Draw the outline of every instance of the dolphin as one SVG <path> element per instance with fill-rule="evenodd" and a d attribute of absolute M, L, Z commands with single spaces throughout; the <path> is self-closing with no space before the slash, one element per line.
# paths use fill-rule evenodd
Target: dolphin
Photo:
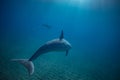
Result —
<path fill-rule="evenodd" d="M 23 65 L 24 65 L 24 68 L 25 66 L 28 71 L 29 75 L 32 75 L 34 72 L 34 66 L 33 61 L 39 57 L 41 55 L 45 53 L 56 51 L 65 51 L 66 52 L 66 56 L 67 56 L 69 51 L 72 47 L 70 43 L 66 40 L 65 41 L 63 31 L 62 29 L 60 37 L 58 39 L 54 39 L 50 41 L 47 42 L 38 49 L 29 59 L 11 59 L 11 61 L 14 61 L 19 63 Z"/>
<path fill-rule="evenodd" d="M 53 27 L 47 24 L 42 24 L 42 27 L 47 27 L 45 28 L 51 29 Z"/>

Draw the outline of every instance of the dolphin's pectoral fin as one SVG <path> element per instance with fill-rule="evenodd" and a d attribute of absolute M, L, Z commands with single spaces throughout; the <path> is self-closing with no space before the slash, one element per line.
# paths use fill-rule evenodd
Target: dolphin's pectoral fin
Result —
<path fill-rule="evenodd" d="M 66 57 L 68 54 L 69 50 L 66 50 Z"/>
<path fill-rule="evenodd" d="M 59 38 L 61 41 L 64 37 L 63 31 L 62 29 L 61 34 Z"/>

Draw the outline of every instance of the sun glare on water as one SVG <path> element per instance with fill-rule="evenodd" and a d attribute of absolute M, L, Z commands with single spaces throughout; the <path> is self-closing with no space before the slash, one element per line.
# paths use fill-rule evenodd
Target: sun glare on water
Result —
<path fill-rule="evenodd" d="M 90 4 L 91 0 L 70 0 L 70 4 L 71 4 L 81 7 L 86 7 Z"/>
<path fill-rule="evenodd" d="M 76 6 L 82 8 L 92 8 L 94 9 L 97 8 L 95 9 L 100 8 L 104 8 L 112 6 L 116 3 L 115 2 L 114 0 L 56 0 L 56 2 L 60 3 L 61 2 L 71 5 Z"/>

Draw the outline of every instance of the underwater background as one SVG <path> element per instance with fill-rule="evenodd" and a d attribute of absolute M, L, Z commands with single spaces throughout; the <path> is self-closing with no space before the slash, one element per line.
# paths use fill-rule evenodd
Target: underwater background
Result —
<path fill-rule="evenodd" d="M 120 80 L 120 25 L 120 21 L 119 2 L 116 0 L 59 0 L 0 0 L 0 80 Z M 33 75 L 29 77 L 27 70 L 23 66 L 18 63 L 12 62 L 9 60 L 14 59 L 27 59 L 31 57 L 38 48 L 46 42 L 60 36 L 61 30 L 65 31 L 64 32 L 64 38 L 70 42 L 72 46 L 72 48 L 69 52 L 68 56 L 65 56 L 65 52 L 51 52 L 40 56 L 34 61 L 35 67 L 35 71 Z"/>

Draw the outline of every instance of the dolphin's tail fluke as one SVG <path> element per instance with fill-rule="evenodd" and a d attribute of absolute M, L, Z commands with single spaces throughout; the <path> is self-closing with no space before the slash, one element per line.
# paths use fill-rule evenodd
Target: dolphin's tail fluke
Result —
<path fill-rule="evenodd" d="M 12 59 L 11 61 L 17 62 L 25 66 L 27 69 L 29 73 L 29 75 L 32 75 L 34 72 L 34 66 L 33 62 L 28 60 L 29 59 Z"/>

